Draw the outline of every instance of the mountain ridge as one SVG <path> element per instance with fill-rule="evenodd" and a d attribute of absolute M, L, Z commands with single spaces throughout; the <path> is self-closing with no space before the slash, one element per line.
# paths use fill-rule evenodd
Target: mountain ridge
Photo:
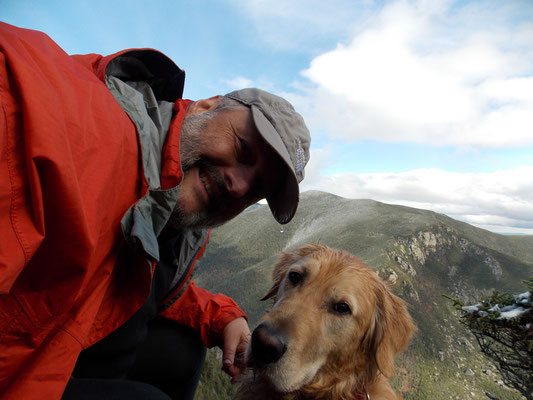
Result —
<path fill-rule="evenodd" d="M 270 286 L 272 266 L 282 251 L 290 251 L 306 243 L 319 243 L 348 251 L 360 258 L 392 286 L 393 291 L 407 302 L 409 310 L 420 329 L 408 350 L 399 361 L 399 375 L 395 383 L 406 399 L 438 398 L 481 399 L 486 392 L 497 398 L 519 399 L 515 393 L 500 385 L 493 367 L 475 350 L 475 340 L 458 322 L 458 316 L 443 294 L 459 297 L 464 301 L 473 301 L 496 290 L 519 293 L 523 279 L 527 279 L 533 271 L 533 237 L 499 235 L 455 220 L 443 214 L 366 199 L 350 200 L 325 192 L 312 191 L 302 193 L 298 212 L 291 223 L 282 227 L 273 220 L 267 205 L 262 205 L 244 213 L 228 223 L 212 231 L 211 239 L 204 256 L 199 262 L 195 278 L 197 284 L 215 292 L 222 292 L 234 298 L 249 315 L 252 328 L 269 305 L 258 301 Z M 440 391 L 430 384 L 437 378 L 448 384 L 447 391 Z"/>

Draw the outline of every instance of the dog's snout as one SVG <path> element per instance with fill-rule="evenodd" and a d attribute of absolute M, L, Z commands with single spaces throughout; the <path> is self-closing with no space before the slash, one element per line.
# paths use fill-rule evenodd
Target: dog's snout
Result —
<path fill-rule="evenodd" d="M 254 329 L 252 336 L 252 352 L 257 363 L 262 364 L 269 364 L 278 361 L 286 351 L 287 347 L 287 341 L 284 335 L 273 327 L 273 326 L 267 323 L 262 323 Z"/>

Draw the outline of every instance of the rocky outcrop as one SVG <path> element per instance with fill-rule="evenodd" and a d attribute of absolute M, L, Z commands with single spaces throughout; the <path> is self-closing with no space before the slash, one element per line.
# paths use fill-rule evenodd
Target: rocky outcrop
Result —
<path fill-rule="evenodd" d="M 497 280 L 501 278 L 503 271 L 501 264 L 485 249 L 475 244 L 471 243 L 450 227 L 442 226 L 436 226 L 431 230 L 420 231 L 413 235 L 408 237 L 397 237 L 394 248 L 389 255 L 390 257 L 398 267 L 412 277 L 416 276 L 418 268 L 423 268 L 426 264 L 429 257 L 443 255 L 448 251 L 452 249 L 457 249 L 463 254 L 479 258 L 482 263 L 487 266 L 490 272 Z M 448 276 L 451 278 L 457 273 L 459 266 L 451 263 L 448 267 Z"/>

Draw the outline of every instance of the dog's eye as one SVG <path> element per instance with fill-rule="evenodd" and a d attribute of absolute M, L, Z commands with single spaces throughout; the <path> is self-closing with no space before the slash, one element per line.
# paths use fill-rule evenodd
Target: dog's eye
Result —
<path fill-rule="evenodd" d="M 290 273 L 289 271 L 288 277 L 290 281 L 293 285 L 297 285 L 302 281 L 303 277 L 304 276 L 300 273 L 295 271 L 291 271 Z"/>
<path fill-rule="evenodd" d="M 346 314 L 350 314 L 351 312 L 349 305 L 345 303 L 337 303 L 333 305 L 332 309 L 335 313 L 344 315 Z"/>

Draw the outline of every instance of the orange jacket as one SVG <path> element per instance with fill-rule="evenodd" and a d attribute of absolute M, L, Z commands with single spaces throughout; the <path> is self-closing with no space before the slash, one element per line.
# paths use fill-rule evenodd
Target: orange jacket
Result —
<path fill-rule="evenodd" d="M 153 50 L 131 50 L 104 57 L 98 55 L 68 56 L 45 34 L 0 23 L 0 399 L 59 399 L 70 376 L 79 353 L 123 324 L 146 300 L 159 256 L 157 238 L 176 199 L 182 175 L 179 162 L 179 132 L 188 102 L 181 100 L 184 74 L 167 56 Z M 222 295 L 213 295 L 191 284 L 187 285 L 194 262 L 204 251 L 208 232 L 189 232 L 181 244 L 186 254 L 179 268 L 181 276 L 161 308 L 162 314 L 197 329 L 208 347 L 216 344 L 225 324 L 243 314 L 232 300 Z M 144 122 L 128 109 L 128 99 L 110 88 L 112 74 L 124 80 L 138 78 L 147 82 L 159 100 L 173 103 L 173 116 L 163 150 L 160 187 L 150 187 L 148 152 Z"/>

